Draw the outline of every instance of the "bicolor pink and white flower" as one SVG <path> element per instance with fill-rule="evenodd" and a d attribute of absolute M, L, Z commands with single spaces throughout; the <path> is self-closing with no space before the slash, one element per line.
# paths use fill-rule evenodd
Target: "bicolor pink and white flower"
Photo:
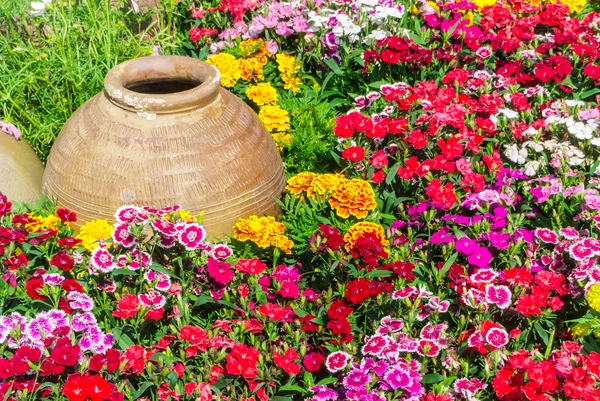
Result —
<path fill-rule="evenodd" d="M 345 368 L 351 360 L 351 356 L 349 354 L 342 351 L 337 351 L 330 354 L 327 358 L 325 362 L 326 367 L 329 372 L 334 373 L 339 371 Z"/>
<path fill-rule="evenodd" d="M 509 287 L 502 285 L 495 285 L 491 284 L 486 287 L 486 292 L 485 296 L 488 303 L 493 304 L 497 306 L 501 309 L 507 309 L 511 305 L 512 301 L 512 293 Z"/>
<path fill-rule="evenodd" d="M 179 237 L 179 242 L 188 250 L 194 250 L 203 249 L 204 245 L 203 243 L 206 237 L 206 231 L 204 227 L 196 223 L 187 223 L 180 232 Z"/>
<path fill-rule="evenodd" d="M 96 269 L 106 273 L 110 272 L 116 268 L 116 264 L 114 262 L 114 258 L 112 254 L 104 247 L 98 247 L 92 251 L 91 256 L 91 265 Z"/>

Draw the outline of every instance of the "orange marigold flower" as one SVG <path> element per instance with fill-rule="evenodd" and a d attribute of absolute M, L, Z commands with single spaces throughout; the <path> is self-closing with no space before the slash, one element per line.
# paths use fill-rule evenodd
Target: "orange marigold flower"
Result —
<path fill-rule="evenodd" d="M 318 176 L 311 182 L 311 187 L 307 192 L 308 196 L 316 200 L 316 195 L 323 195 L 327 192 L 330 196 L 334 189 L 342 182 L 348 181 L 345 177 L 339 174 L 323 174 Z"/>
<path fill-rule="evenodd" d="M 234 228 L 234 238 L 240 241 L 251 241 L 263 248 L 267 248 L 272 246 L 278 248 L 287 254 L 291 254 L 291 249 L 294 244 L 285 234 L 285 226 L 281 223 L 276 221 L 274 217 L 270 216 L 261 217 L 255 216 L 251 216 L 246 219 L 239 219 Z"/>
<path fill-rule="evenodd" d="M 370 184 L 366 181 L 359 179 L 353 179 L 349 180 L 343 180 L 331 191 L 330 195 L 329 204 L 336 212 L 339 217 L 347 218 L 352 215 L 358 218 L 365 218 L 368 214 L 368 212 L 375 209 L 377 205 L 375 199 L 375 194 Z"/>
<path fill-rule="evenodd" d="M 345 248 L 349 251 L 353 249 L 358 241 L 366 236 L 374 237 L 378 239 L 382 247 L 389 246 L 389 242 L 386 237 L 384 228 L 380 225 L 375 223 L 369 222 L 358 222 L 351 227 L 347 232 L 344 237 L 345 244 Z"/>
<path fill-rule="evenodd" d="M 303 192 L 307 192 L 311 187 L 313 181 L 317 175 L 317 174 L 310 172 L 302 172 L 295 176 L 288 179 L 286 188 L 290 193 L 294 195 L 298 195 Z"/>

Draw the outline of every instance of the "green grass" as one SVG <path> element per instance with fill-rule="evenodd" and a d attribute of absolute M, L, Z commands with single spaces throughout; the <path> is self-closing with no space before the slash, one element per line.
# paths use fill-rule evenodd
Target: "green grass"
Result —
<path fill-rule="evenodd" d="M 29 16 L 29 1 L 19 0 L 0 0 L 0 119 L 15 124 L 42 160 L 45 161 L 53 142 L 65 122 L 80 105 L 103 89 L 103 81 L 106 74 L 113 66 L 128 59 L 151 54 L 153 45 L 160 45 L 165 54 L 175 52 L 177 27 L 173 23 L 173 12 L 176 7 L 175 0 L 163 0 L 160 7 L 144 15 L 136 14 L 130 9 L 128 0 L 122 0 L 117 7 L 111 7 L 111 0 L 55 0 L 42 17 Z"/>

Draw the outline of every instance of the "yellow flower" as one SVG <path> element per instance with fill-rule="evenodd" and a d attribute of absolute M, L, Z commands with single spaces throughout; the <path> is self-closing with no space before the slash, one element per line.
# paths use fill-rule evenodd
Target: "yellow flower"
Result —
<path fill-rule="evenodd" d="M 197 218 L 194 216 L 189 212 L 182 209 L 181 209 L 177 211 L 177 213 L 181 219 L 187 222 L 197 221 Z"/>
<path fill-rule="evenodd" d="M 219 53 L 211 56 L 206 62 L 216 67 L 220 71 L 221 77 L 221 84 L 225 87 L 233 87 L 241 77 L 240 61 L 238 60 L 232 55 L 225 53 Z"/>
<path fill-rule="evenodd" d="M 239 45 L 239 50 L 243 53 L 243 57 L 258 56 L 262 64 L 266 63 L 266 57 L 271 55 L 267 50 L 267 46 L 265 42 L 261 39 L 253 39 L 252 38 L 242 41 Z"/>
<path fill-rule="evenodd" d="M 585 323 L 579 323 L 571 327 L 571 332 L 574 338 L 581 338 L 587 336 L 590 328 L 590 325 Z"/>
<path fill-rule="evenodd" d="M 596 283 L 590 287 L 587 293 L 587 299 L 589 306 L 593 309 L 598 312 L 600 312 L 600 283 Z"/>
<path fill-rule="evenodd" d="M 300 78 L 296 76 L 301 66 L 297 59 L 292 56 L 280 53 L 276 57 L 279 72 L 284 83 L 284 89 L 290 89 L 294 92 L 298 92 L 299 88 L 298 86 L 301 82 Z"/>
<path fill-rule="evenodd" d="M 311 184 L 311 188 L 307 192 L 308 196 L 316 200 L 316 195 L 323 195 L 327 192 L 330 196 L 333 189 L 338 186 L 340 182 L 348 180 L 341 175 L 337 174 L 322 174 L 315 177 Z"/>
<path fill-rule="evenodd" d="M 246 94 L 250 100 L 259 106 L 269 105 L 274 103 L 277 101 L 278 97 L 276 89 L 272 87 L 271 83 L 258 83 L 260 84 L 249 86 L 246 90 Z"/>
<path fill-rule="evenodd" d="M 269 132 L 278 131 L 284 131 L 290 129 L 289 113 L 276 105 L 264 105 L 260 110 L 259 114 L 259 118 L 263 123 Z"/>
<path fill-rule="evenodd" d="M 234 228 L 234 238 L 240 241 L 251 241 L 263 248 L 267 248 L 272 246 L 280 249 L 287 254 L 291 254 L 291 249 L 294 244 L 285 234 L 285 226 L 281 223 L 276 221 L 274 217 L 270 216 L 263 217 L 251 216 L 246 219 L 239 219 Z"/>
<path fill-rule="evenodd" d="M 572 13 L 574 12 L 578 13 L 582 11 L 583 7 L 588 3 L 584 0 L 560 0 L 560 4 L 561 3 L 569 7 L 569 8 Z"/>
<path fill-rule="evenodd" d="M 293 137 L 288 133 L 282 132 L 277 132 L 279 133 L 274 133 L 273 132 L 272 137 L 279 151 L 283 150 L 282 149 L 282 148 L 286 148 L 291 146 L 293 141 Z"/>
<path fill-rule="evenodd" d="M 384 228 L 382 226 L 375 223 L 367 222 L 358 222 L 352 226 L 344 236 L 345 248 L 349 251 L 353 249 L 358 241 L 362 238 L 367 235 L 374 237 L 378 240 L 382 247 L 389 246 L 389 242 L 386 237 Z"/>
<path fill-rule="evenodd" d="M 473 2 L 476 6 L 480 8 L 480 9 L 484 7 L 493 6 L 495 3 L 496 5 L 496 0 L 474 0 Z"/>
<path fill-rule="evenodd" d="M 253 80 L 256 81 L 264 79 L 263 73 L 263 69 L 264 65 L 260 63 L 258 59 L 253 57 L 254 58 L 244 58 L 240 60 L 241 78 L 245 81 L 249 81 Z"/>
<path fill-rule="evenodd" d="M 435 11 L 439 13 L 440 11 L 440 9 L 437 3 L 433 1 L 429 1 L 428 3 Z"/>
<path fill-rule="evenodd" d="M 82 226 L 79 233 L 75 238 L 83 240 L 82 241 L 81 245 L 87 250 L 91 252 L 100 245 L 96 242 L 100 240 L 108 240 L 112 235 L 113 231 L 113 227 L 109 224 L 107 220 L 99 219 L 88 222 Z"/>
<path fill-rule="evenodd" d="M 347 218 L 352 215 L 358 218 L 365 218 L 368 214 L 368 212 L 375 209 L 377 205 L 375 199 L 375 194 L 370 184 L 366 181 L 358 179 L 342 180 L 333 190 L 330 195 L 329 204 L 336 212 L 339 217 Z"/>
<path fill-rule="evenodd" d="M 302 172 L 291 178 L 287 180 L 287 185 L 286 189 L 294 195 L 298 195 L 309 190 L 311 187 L 313 181 L 317 175 L 317 174 L 310 172 Z"/>
<path fill-rule="evenodd" d="M 38 232 L 48 230 L 57 231 L 60 220 L 56 215 L 42 216 L 33 215 L 32 213 L 26 213 L 30 220 L 25 226 L 25 229 L 30 232 Z"/>

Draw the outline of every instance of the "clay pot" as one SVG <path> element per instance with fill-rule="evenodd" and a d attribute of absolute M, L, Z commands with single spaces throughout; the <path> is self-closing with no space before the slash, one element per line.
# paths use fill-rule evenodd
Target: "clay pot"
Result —
<path fill-rule="evenodd" d="M 79 217 L 78 225 L 98 217 L 113 221 L 115 210 L 125 204 L 145 205 L 160 208 L 176 204 L 195 215 L 202 211 L 209 236 L 219 236 L 230 232 L 239 217 L 275 214 L 280 210 L 274 199 L 280 196 L 286 184 L 281 158 L 274 142 L 254 112 L 241 100 L 220 86 L 220 73 L 213 66 L 193 58 L 174 56 L 151 56 L 128 61 L 114 67 L 105 78 L 105 90 L 82 105 L 67 122 L 61 131 L 49 155 L 43 181 L 44 188 L 57 199 L 59 205 L 75 211 Z"/>
<path fill-rule="evenodd" d="M 23 140 L 17 140 L 13 137 L 0 131 L 0 191 L 10 200 L 14 202 L 34 202 L 41 196 L 42 178 L 44 171 L 43 165 L 27 142 Z"/>

